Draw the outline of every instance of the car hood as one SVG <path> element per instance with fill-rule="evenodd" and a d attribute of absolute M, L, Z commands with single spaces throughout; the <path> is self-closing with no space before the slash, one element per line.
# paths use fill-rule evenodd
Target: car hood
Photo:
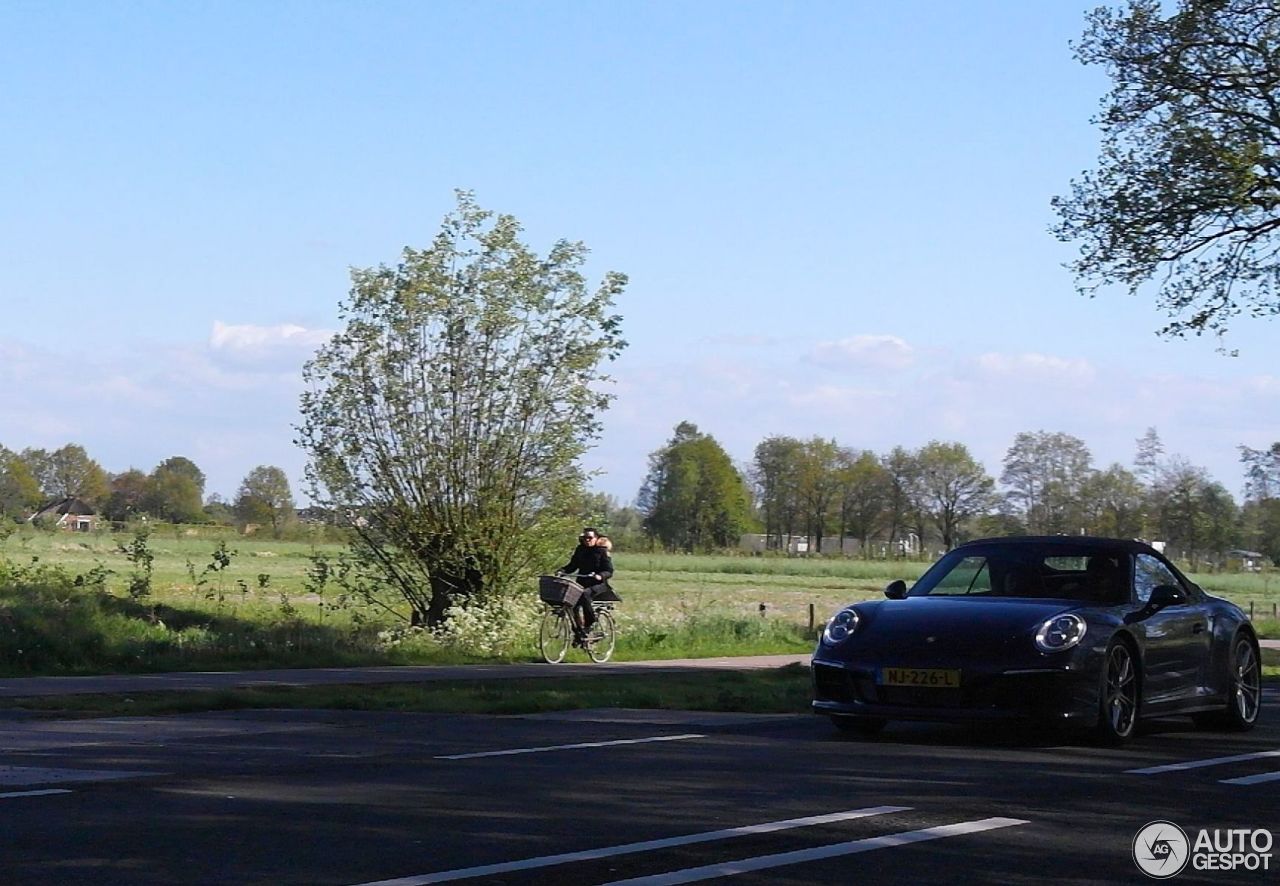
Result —
<path fill-rule="evenodd" d="M 863 620 L 853 637 L 833 649 L 849 653 L 900 656 L 909 654 L 915 660 L 922 658 L 986 657 L 1011 651 L 1015 647 L 1030 648 L 1037 628 L 1054 615 L 1077 608 L 1068 601 L 1057 600 L 944 598 L 940 597 L 909 597 L 902 600 L 875 601 L 856 606 Z"/>

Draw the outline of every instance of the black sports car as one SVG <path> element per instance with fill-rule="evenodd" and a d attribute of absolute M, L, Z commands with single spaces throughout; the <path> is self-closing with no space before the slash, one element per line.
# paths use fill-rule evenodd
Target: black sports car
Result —
<path fill-rule="evenodd" d="M 899 580 L 885 588 L 886 599 L 852 604 L 840 610 L 827 624 L 812 660 L 815 712 L 827 714 L 841 729 L 875 735 L 890 720 L 972 720 L 1022 718 L 1074 723 L 1095 728 L 1102 741 L 1117 744 L 1131 736 L 1139 718 L 1190 713 L 1199 724 L 1237 730 L 1252 728 L 1260 712 L 1261 669 L 1258 640 L 1243 610 L 1228 601 L 1211 596 L 1182 575 L 1160 552 L 1138 541 L 1063 536 L 984 539 L 959 546 L 935 563 L 910 590 Z"/>

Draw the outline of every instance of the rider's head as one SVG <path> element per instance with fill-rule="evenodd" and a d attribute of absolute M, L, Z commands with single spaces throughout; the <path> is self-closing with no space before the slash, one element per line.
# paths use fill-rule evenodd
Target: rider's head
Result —
<path fill-rule="evenodd" d="M 579 538 L 579 542 L 585 545 L 590 546 L 594 545 L 599 535 L 597 530 L 593 527 L 585 527 Z"/>

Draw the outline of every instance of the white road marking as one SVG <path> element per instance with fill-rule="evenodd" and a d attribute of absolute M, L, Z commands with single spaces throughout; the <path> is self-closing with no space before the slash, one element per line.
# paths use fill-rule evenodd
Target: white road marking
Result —
<path fill-rule="evenodd" d="M 573 749 L 591 748 L 694 739 L 706 737 L 704 734 L 682 734 L 632 739 L 578 743 L 553 746 L 534 747 L 451 755 L 439 755 L 435 759 L 450 760 L 461 760 L 488 757 L 505 756 Z"/>
<path fill-rule="evenodd" d="M 1231 779 L 1221 780 L 1220 783 L 1238 785 L 1249 785 L 1273 781 L 1280 781 L 1280 771 L 1278 771 Z"/>
<path fill-rule="evenodd" d="M 819 860 L 908 844 L 976 833 L 1030 823 L 1025 820 L 998 817 L 910 831 L 802 850 L 752 858 L 615 882 L 605 886 L 671 886 Z"/>
<path fill-rule="evenodd" d="M 1144 775 L 1187 770 L 1228 764 L 1272 757 L 1280 757 L 1280 750 L 1274 750 L 1261 752 L 1208 759 L 1136 769 L 1126 771 L 1126 774 L 1137 774 Z"/>
<path fill-rule="evenodd" d="M 42 796 L 74 793 L 73 791 L 65 789 L 46 789 L 38 790 L 0 793 L 0 799 Z"/>
<path fill-rule="evenodd" d="M 713 841 L 776 832 L 796 828 L 827 824 L 880 815 L 909 811 L 911 807 L 879 806 L 707 832 L 548 856 L 365 883 L 359 886 L 416 886 L 546 867 Z"/>

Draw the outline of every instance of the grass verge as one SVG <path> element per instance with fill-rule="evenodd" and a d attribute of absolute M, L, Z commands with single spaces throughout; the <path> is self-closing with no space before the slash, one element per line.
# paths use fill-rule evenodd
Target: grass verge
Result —
<path fill-rule="evenodd" d="M 393 684 L 253 688 L 200 692 L 165 692 L 20 698 L 3 701 L 4 709 L 68 716 L 156 715 L 243 709 L 313 709 L 486 714 L 523 714 L 594 708 L 631 708 L 756 713 L 800 713 L 808 710 L 810 698 L 809 668 L 795 664 L 772 670 L 641 675 L 611 675 L 601 678 L 545 678 Z"/>

